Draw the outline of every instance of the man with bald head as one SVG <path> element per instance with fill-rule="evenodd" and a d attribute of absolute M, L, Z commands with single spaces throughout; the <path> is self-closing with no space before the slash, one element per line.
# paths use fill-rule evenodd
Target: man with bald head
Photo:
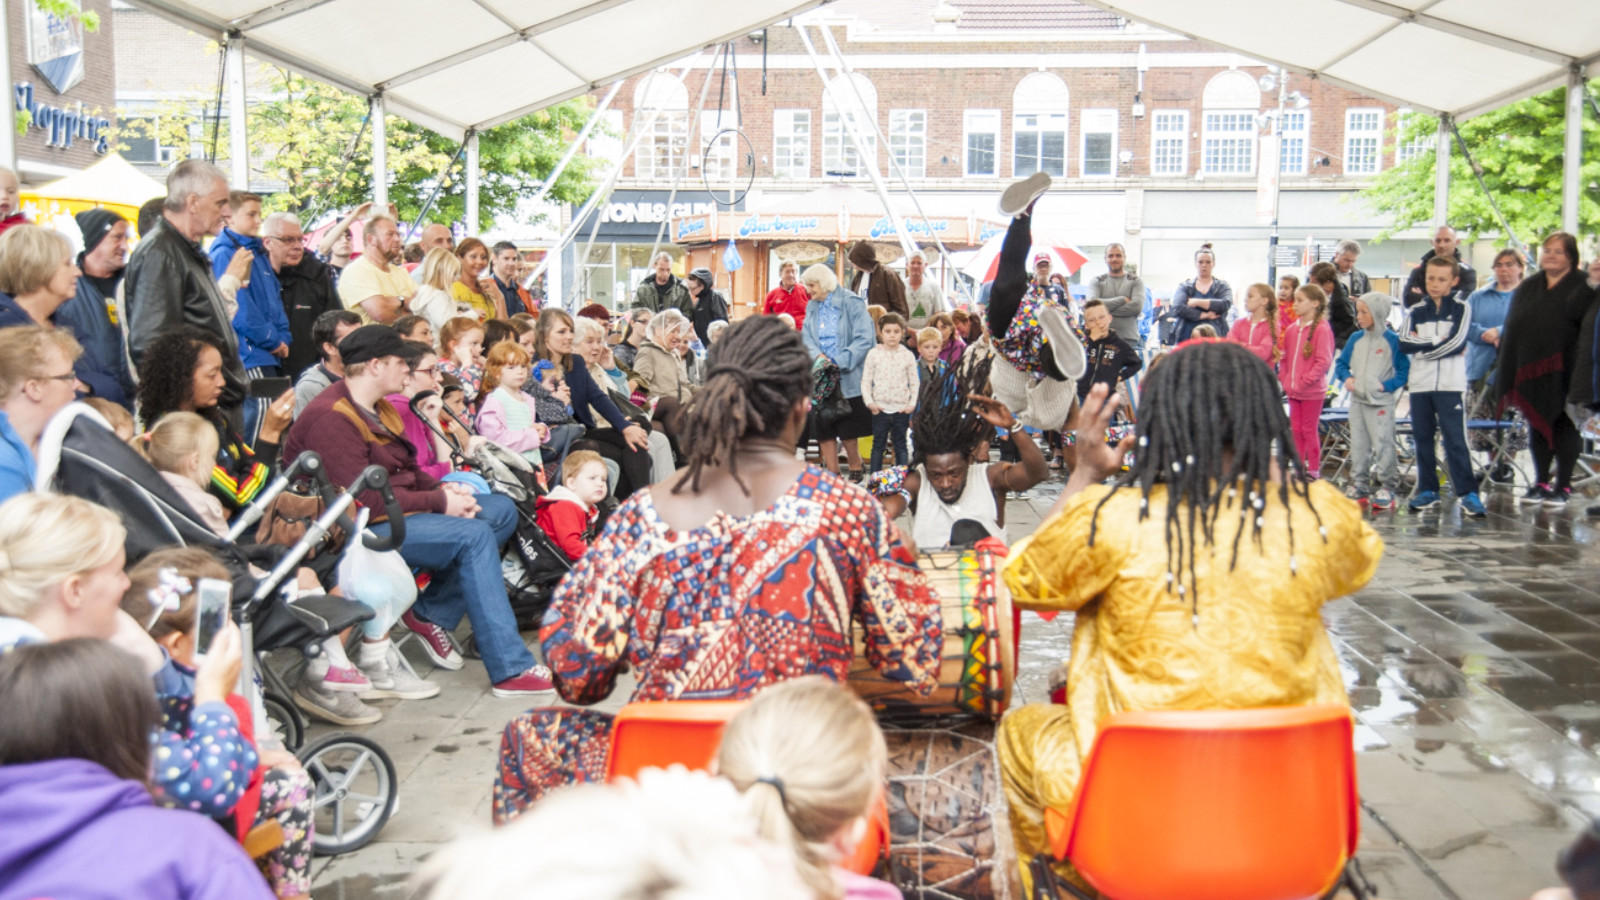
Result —
<path fill-rule="evenodd" d="M 455 244 L 453 232 L 449 226 L 436 223 L 431 223 L 422 229 L 418 242 L 421 254 L 425 258 L 428 253 L 435 248 L 442 248 L 453 251 Z M 411 273 L 413 281 L 420 285 L 422 276 L 422 266 L 418 265 Z"/>
<path fill-rule="evenodd" d="M 1458 263 L 1459 279 L 1451 293 L 1463 302 L 1476 289 L 1477 276 L 1472 267 L 1463 260 L 1456 231 L 1447 225 L 1438 228 L 1432 239 L 1433 249 L 1424 254 L 1418 266 L 1411 272 L 1402 295 L 1403 304 L 1408 308 L 1428 298 L 1424 285 L 1424 271 L 1429 260 L 1437 256 L 1454 260 Z"/>

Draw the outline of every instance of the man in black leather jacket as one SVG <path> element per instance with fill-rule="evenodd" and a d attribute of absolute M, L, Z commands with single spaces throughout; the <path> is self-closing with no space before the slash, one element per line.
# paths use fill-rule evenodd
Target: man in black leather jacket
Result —
<path fill-rule="evenodd" d="M 142 239 L 128 262 L 125 279 L 125 300 L 128 316 L 130 358 L 136 368 L 141 364 L 144 351 L 158 336 L 183 323 L 193 324 L 222 338 L 229 351 L 222 361 L 226 384 L 218 405 L 233 412 L 245 398 L 246 380 L 226 300 L 212 274 L 211 262 L 200 247 L 201 238 L 218 233 L 228 201 L 228 183 L 222 171 L 206 161 L 190 159 L 181 163 L 169 174 L 161 224 Z"/>

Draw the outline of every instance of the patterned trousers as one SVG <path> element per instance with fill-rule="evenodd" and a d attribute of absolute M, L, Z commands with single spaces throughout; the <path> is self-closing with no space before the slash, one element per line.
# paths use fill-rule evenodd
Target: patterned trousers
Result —
<path fill-rule="evenodd" d="M 312 786 L 311 777 L 302 769 L 289 769 L 274 767 L 266 771 L 263 776 L 257 824 L 276 818 L 283 830 L 284 840 L 281 845 L 258 860 L 258 864 L 278 898 L 288 898 L 309 895 L 311 890 L 312 845 L 314 828 Z"/>
<path fill-rule="evenodd" d="M 493 817 L 496 825 L 506 824 L 550 791 L 564 786 L 602 780 L 604 773 L 613 719 L 610 714 L 587 710 L 565 709 L 541 709 L 529 711 L 510 720 L 502 735 L 499 764 L 493 788 Z"/>

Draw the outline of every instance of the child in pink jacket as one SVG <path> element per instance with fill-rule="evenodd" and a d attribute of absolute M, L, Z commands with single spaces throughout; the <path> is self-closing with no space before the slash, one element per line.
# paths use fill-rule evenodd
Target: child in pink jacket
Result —
<path fill-rule="evenodd" d="M 1305 464 L 1309 478 L 1316 479 L 1320 473 L 1320 441 L 1318 427 L 1330 372 L 1334 358 L 1335 340 L 1331 327 L 1325 320 L 1327 295 L 1315 284 L 1307 284 L 1295 290 L 1293 307 L 1296 318 L 1286 329 L 1282 338 L 1282 352 L 1278 368 L 1280 381 L 1288 398 L 1291 429 L 1296 448 Z"/>

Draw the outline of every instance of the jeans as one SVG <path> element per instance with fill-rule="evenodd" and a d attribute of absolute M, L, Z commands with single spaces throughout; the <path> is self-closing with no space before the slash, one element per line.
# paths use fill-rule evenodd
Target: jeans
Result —
<path fill-rule="evenodd" d="M 480 511 L 473 520 L 429 513 L 408 516 L 401 555 L 409 566 L 428 571 L 433 578 L 414 604 L 412 612 L 425 621 L 454 632 L 464 615 L 469 619 L 492 684 L 517 676 L 535 665 L 534 657 L 523 642 L 505 590 L 501 572 L 500 548 L 513 533 L 518 522 L 515 503 L 503 495 L 478 495 Z M 389 533 L 388 522 L 370 528 L 381 536 Z"/>
<path fill-rule="evenodd" d="M 1431 392 L 1415 392 L 1410 395 L 1410 408 L 1416 452 L 1418 492 L 1439 492 L 1435 436 L 1442 432 L 1446 465 L 1453 491 L 1458 498 L 1477 491 L 1470 454 L 1466 441 L 1465 412 L 1462 392 L 1435 391 Z"/>
<path fill-rule="evenodd" d="M 873 439 L 868 472 L 876 472 L 882 468 L 885 445 L 891 439 L 893 443 L 895 463 L 901 467 L 910 464 L 907 449 L 907 435 L 910 419 L 910 412 L 887 413 L 881 412 L 872 416 Z"/>

